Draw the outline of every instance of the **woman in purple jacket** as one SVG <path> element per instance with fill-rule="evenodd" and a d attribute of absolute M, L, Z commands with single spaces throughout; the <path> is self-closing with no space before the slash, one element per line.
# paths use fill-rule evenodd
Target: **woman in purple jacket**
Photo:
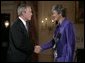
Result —
<path fill-rule="evenodd" d="M 71 24 L 70 19 L 69 21 L 66 17 L 66 9 L 64 8 L 60 5 L 55 5 L 57 6 L 53 6 L 52 11 L 53 15 L 52 13 L 53 20 L 58 22 L 58 26 L 57 24 L 55 31 L 54 32 L 54 37 L 52 38 L 53 39 L 40 46 L 39 45 L 35 46 L 35 53 L 40 53 L 38 52 L 43 51 L 47 49 L 52 48 L 54 49 L 54 62 L 72 62 L 73 60 L 75 48 L 75 36 L 74 31 L 73 27 L 74 29 L 72 22 Z"/>

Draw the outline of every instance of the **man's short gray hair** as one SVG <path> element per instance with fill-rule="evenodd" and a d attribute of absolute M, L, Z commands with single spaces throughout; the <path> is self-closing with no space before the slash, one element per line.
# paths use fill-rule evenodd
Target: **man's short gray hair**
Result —
<path fill-rule="evenodd" d="M 27 7 L 31 7 L 31 6 L 25 3 L 20 3 L 17 8 L 17 10 L 18 16 L 22 15 L 22 11 L 23 13 L 24 11 Z"/>

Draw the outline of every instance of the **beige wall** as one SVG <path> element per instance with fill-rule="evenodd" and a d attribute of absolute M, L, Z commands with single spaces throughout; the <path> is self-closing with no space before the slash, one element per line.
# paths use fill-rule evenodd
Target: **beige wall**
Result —
<path fill-rule="evenodd" d="M 62 4 L 66 9 L 67 7 L 67 16 L 71 21 L 72 19 L 72 21 L 74 24 L 76 32 L 75 31 L 77 39 L 76 40 L 76 48 L 84 48 L 84 24 L 75 24 L 75 1 L 39 1 L 38 4 L 38 14 L 39 28 L 39 41 L 40 45 L 51 39 L 53 35 L 53 32 L 54 28 L 49 34 L 48 29 L 49 28 L 44 27 L 47 29 L 43 30 L 42 29 L 42 25 L 41 21 L 45 19 L 43 18 L 46 18 L 47 16 L 48 20 L 47 22 L 49 25 L 52 24 L 51 19 L 50 21 L 51 16 L 50 18 L 51 14 L 51 7 L 56 4 Z M 52 58 L 53 54 L 53 52 L 50 48 L 49 50 L 47 50 L 44 52 L 39 54 L 39 62 L 52 62 L 53 60 L 53 56 Z"/>
<path fill-rule="evenodd" d="M 9 13 L 10 15 L 10 22 L 12 26 L 13 22 L 16 18 L 16 5 L 15 1 L 1 1 L 1 13 Z"/>

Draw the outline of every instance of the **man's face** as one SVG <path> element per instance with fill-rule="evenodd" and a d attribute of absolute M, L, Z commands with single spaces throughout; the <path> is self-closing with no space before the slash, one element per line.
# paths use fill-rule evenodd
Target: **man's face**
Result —
<path fill-rule="evenodd" d="M 53 11 L 52 12 L 52 19 L 55 21 L 59 21 L 60 17 L 60 13 L 59 15 L 55 10 Z"/>
<path fill-rule="evenodd" d="M 32 15 L 32 11 L 31 7 L 27 7 L 25 10 L 24 16 L 26 20 L 31 20 Z"/>

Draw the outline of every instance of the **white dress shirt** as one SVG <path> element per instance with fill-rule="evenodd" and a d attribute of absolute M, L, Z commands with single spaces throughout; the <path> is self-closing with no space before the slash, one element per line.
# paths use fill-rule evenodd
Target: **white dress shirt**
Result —
<path fill-rule="evenodd" d="M 24 25 L 26 29 L 27 31 L 28 29 L 26 25 L 26 21 L 24 20 L 20 17 L 19 18 L 22 22 Z"/>

